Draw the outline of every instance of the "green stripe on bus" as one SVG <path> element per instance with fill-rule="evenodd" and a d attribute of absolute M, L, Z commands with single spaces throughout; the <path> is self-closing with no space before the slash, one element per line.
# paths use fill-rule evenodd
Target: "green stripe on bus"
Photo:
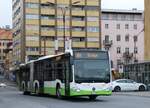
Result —
<path fill-rule="evenodd" d="M 112 93 L 112 91 L 103 91 L 105 90 L 101 91 L 95 91 L 93 94 L 92 91 L 81 90 L 78 92 L 74 90 L 70 90 L 70 96 L 76 96 L 89 95 L 105 95 L 103 96 L 107 95 L 111 95 Z M 45 94 L 56 95 L 56 88 L 50 87 L 46 87 L 45 86 L 44 91 Z M 65 96 L 65 90 L 63 87 L 61 90 L 61 95 L 64 96 Z"/>
<path fill-rule="evenodd" d="M 101 91 L 95 91 L 93 94 L 92 91 L 81 90 L 78 92 L 74 90 L 71 90 L 70 95 L 71 96 L 75 96 L 88 95 L 111 95 L 112 93 L 112 91 L 103 91 L 105 90 Z"/>
<path fill-rule="evenodd" d="M 56 95 L 56 88 L 54 87 L 46 87 L 45 86 L 44 91 L 45 94 Z M 63 87 L 61 90 L 61 95 L 64 96 L 65 95 L 65 91 Z"/>

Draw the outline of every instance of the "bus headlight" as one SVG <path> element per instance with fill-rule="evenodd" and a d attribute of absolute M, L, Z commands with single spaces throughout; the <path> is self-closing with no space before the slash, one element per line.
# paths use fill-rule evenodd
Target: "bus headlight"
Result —
<path fill-rule="evenodd" d="M 76 92 L 80 92 L 80 88 L 76 87 L 73 87 L 73 90 Z"/>
<path fill-rule="evenodd" d="M 108 84 L 105 89 L 105 90 L 112 91 L 112 85 L 110 84 Z"/>
<path fill-rule="evenodd" d="M 77 92 L 81 92 L 80 91 L 79 87 L 78 89 L 76 89 Z"/>

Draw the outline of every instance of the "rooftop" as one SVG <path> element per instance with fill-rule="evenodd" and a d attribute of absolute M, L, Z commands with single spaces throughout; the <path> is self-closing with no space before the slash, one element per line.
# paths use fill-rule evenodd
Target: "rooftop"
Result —
<path fill-rule="evenodd" d="M 114 13 L 127 14 L 143 14 L 144 11 L 142 10 L 138 10 L 135 8 L 131 9 L 133 10 L 129 10 L 117 9 L 102 9 L 102 11 L 101 9 L 102 13 L 108 12 L 106 13 Z"/>
<path fill-rule="evenodd" d="M 11 29 L 1 28 L 0 29 L 0 40 L 11 39 L 12 39 L 12 30 Z"/>

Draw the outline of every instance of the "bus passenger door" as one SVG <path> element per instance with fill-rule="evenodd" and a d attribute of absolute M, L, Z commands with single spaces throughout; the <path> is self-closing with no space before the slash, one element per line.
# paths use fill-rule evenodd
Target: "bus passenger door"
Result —
<path fill-rule="evenodd" d="M 33 88 L 33 80 L 34 68 L 34 63 L 31 63 L 30 66 L 30 80 L 29 78 L 30 84 L 30 92 L 32 92 Z"/>
<path fill-rule="evenodd" d="M 68 60 L 66 60 L 64 64 L 65 64 L 64 68 L 65 72 L 65 96 L 70 96 L 70 73 L 71 69 L 69 64 L 70 64 Z"/>

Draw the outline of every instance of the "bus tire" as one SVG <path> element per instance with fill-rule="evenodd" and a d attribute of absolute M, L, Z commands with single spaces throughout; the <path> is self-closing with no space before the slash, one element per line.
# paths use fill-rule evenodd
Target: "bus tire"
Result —
<path fill-rule="evenodd" d="M 26 91 L 25 86 L 25 84 L 22 85 L 23 95 L 30 95 L 30 92 Z"/>
<path fill-rule="evenodd" d="M 97 96 L 96 95 L 92 95 L 88 97 L 90 98 L 89 99 L 92 101 L 96 100 Z"/>
<path fill-rule="evenodd" d="M 62 98 L 61 93 L 61 89 L 59 84 L 57 84 L 56 89 L 56 97 L 60 99 Z"/>
<path fill-rule="evenodd" d="M 26 95 L 30 95 L 30 92 L 26 91 L 24 91 L 23 94 Z"/>

